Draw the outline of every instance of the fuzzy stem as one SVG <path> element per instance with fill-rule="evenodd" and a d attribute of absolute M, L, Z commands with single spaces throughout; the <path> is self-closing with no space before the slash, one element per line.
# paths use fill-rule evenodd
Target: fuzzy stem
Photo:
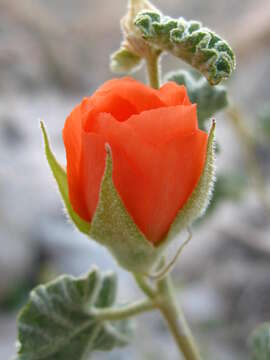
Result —
<path fill-rule="evenodd" d="M 135 279 L 139 287 L 150 299 L 154 299 L 156 295 L 156 293 L 155 289 L 153 289 L 145 279 L 143 276 L 136 274 L 134 274 Z"/>
<path fill-rule="evenodd" d="M 158 282 L 158 291 L 160 295 L 163 299 L 158 306 L 165 319 L 177 345 L 179 349 L 182 353 L 186 360 L 202 360 L 202 359 L 196 346 L 190 329 L 187 323 L 183 313 L 181 309 L 177 305 L 174 296 L 174 288 L 169 274 L 166 278 L 162 279 Z"/>
<path fill-rule="evenodd" d="M 153 310 L 156 306 L 151 300 L 145 299 L 147 300 L 144 300 L 138 301 L 128 305 L 117 308 L 101 309 L 96 309 L 93 314 L 94 316 L 100 320 L 105 321 L 115 321 L 124 319 L 133 316 L 135 316 L 142 313 Z"/>
<path fill-rule="evenodd" d="M 177 305 L 174 296 L 174 290 L 170 275 L 168 275 L 164 278 L 158 281 L 155 289 L 152 288 L 145 277 L 139 276 L 134 274 L 136 281 L 143 292 L 149 297 L 152 304 L 152 308 L 158 308 L 166 321 L 177 346 L 186 359 L 184 360 L 202 360 L 202 359 L 196 346 L 190 329 L 185 319 L 183 312 Z"/>
<path fill-rule="evenodd" d="M 153 51 L 151 51 L 149 55 L 146 59 L 146 63 L 147 69 L 148 78 L 150 86 L 156 89 L 159 89 L 160 85 L 160 81 L 159 66 L 159 54 Z"/>

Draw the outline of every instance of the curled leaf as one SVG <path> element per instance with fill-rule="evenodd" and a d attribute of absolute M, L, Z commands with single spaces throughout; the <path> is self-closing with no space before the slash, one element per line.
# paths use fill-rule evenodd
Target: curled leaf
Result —
<path fill-rule="evenodd" d="M 145 11 L 138 14 L 135 20 L 135 24 L 141 32 L 141 36 L 148 44 L 161 50 L 169 52 L 183 60 L 192 66 L 204 75 L 211 85 L 216 85 L 225 79 L 230 77 L 236 65 L 234 53 L 228 43 L 212 31 L 207 28 L 202 26 L 200 22 L 194 21 L 186 21 L 184 18 L 174 19 L 167 16 L 164 16 L 157 11 Z"/>

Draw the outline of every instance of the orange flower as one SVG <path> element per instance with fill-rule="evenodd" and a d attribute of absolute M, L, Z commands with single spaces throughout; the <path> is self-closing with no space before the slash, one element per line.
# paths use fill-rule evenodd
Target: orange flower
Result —
<path fill-rule="evenodd" d="M 109 143 L 112 150 L 113 164 L 113 182 L 127 210 L 135 223 L 149 241 L 156 244 L 165 236 L 180 209 L 184 206 L 195 188 L 202 173 L 205 163 L 208 137 L 206 133 L 198 129 L 196 110 L 196 105 L 190 103 L 185 87 L 169 82 L 157 91 L 130 78 L 123 78 L 109 81 L 104 84 L 90 97 L 85 99 L 72 112 L 66 121 L 63 134 L 67 158 L 67 174 L 69 190 L 69 198 L 74 211 L 84 220 L 91 221 L 97 207 L 101 182 L 104 173 L 106 156 L 105 143 Z"/>

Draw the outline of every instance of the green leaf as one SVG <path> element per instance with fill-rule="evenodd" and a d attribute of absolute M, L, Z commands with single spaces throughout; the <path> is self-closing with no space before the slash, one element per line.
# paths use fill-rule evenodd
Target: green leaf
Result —
<path fill-rule="evenodd" d="M 211 85 L 216 85 L 225 79 L 229 78 L 234 70 L 236 65 L 234 53 L 228 43 L 212 31 L 202 26 L 200 22 L 192 21 L 187 21 L 183 18 L 175 19 L 163 15 L 156 11 L 143 11 L 135 18 L 135 24 L 140 31 L 142 36 L 148 44 L 158 49 L 169 52 L 178 57 L 192 66 L 205 76 Z"/>
<path fill-rule="evenodd" d="M 270 323 L 265 323 L 261 325 L 251 334 L 251 335 L 249 342 L 251 350 L 252 360 L 269 360 L 270 358 Z"/>
<path fill-rule="evenodd" d="M 133 53 L 123 47 L 122 48 L 115 52 L 111 55 L 111 61 L 110 65 L 112 72 L 117 73 L 129 73 L 133 71 L 137 70 L 141 63 L 142 58 Z"/>
<path fill-rule="evenodd" d="M 31 292 L 29 301 L 23 309 L 18 318 L 18 333 L 19 347 L 16 360 L 84 360 L 95 350 L 110 350 L 117 346 L 125 346 L 129 340 L 129 326 L 127 321 L 118 321 L 114 323 L 100 320 L 94 313 L 98 309 L 111 307 L 114 303 L 116 295 L 116 276 L 112 273 L 101 275 L 97 269 L 93 269 L 87 276 L 77 279 L 70 276 L 62 276 L 44 286 L 39 286 Z"/>
<path fill-rule="evenodd" d="M 213 87 L 206 81 L 204 77 L 194 71 L 187 71 L 182 70 L 168 73 L 165 78 L 166 81 L 173 81 L 180 85 L 184 85 L 187 89 L 189 97 L 192 103 L 197 103 L 197 110 L 199 126 L 202 129 L 206 128 L 204 122 L 213 116 L 217 112 L 227 107 L 228 105 L 227 89 L 224 86 L 220 85 Z"/>
<path fill-rule="evenodd" d="M 165 243 L 170 241 L 182 230 L 188 227 L 194 220 L 200 216 L 202 216 L 206 209 L 209 204 L 212 195 L 215 177 L 215 145 L 214 141 L 215 129 L 215 122 L 213 122 L 209 135 L 208 141 L 207 150 L 206 160 L 203 172 L 197 185 L 195 189 L 185 205 L 179 212 L 174 221 L 165 240 Z"/>
<path fill-rule="evenodd" d="M 69 200 L 68 188 L 67 177 L 66 172 L 56 159 L 51 149 L 48 137 L 44 123 L 41 121 L 40 123 L 44 141 L 46 158 L 56 181 L 66 209 L 68 214 L 75 225 L 78 229 L 80 231 L 88 235 L 90 230 L 90 223 L 87 222 L 80 218 L 78 214 L 73 211 L 72 206 Z"/>
<path fill-rule="evenodd" d="M 98 242 L 106 246 L 115 257 L 120 265 L 131 272 L 147 272 L 156 261 L 159 254 L 156 249 L 145 237 L 138 228 L 127 211 L 113 183 L 112 176 L 113 166 L 111 152 L 107 144 L 107 154 L 105 171 L 100 190 L 99 201 L 91 226 L 90 236 Z"/>

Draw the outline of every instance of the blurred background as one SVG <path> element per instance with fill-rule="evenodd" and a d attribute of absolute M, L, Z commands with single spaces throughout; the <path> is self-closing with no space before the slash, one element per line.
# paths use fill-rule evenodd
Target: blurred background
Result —
<path fill-rule="evenodd" d="M 59 160 L 66 163 L 61 134 L 65 118 L 82 97 L 89 95 L 102 83 L 113 76 L 109 68 L 109 55 L 120 47 L 121 35 L 119 21 L 126 11 L 127 0 L 22 0 L 0 0 L 0 305 L 0 359 L 10 359 L 15 353 L 16 329 L 16 316 L 32 287 L 63 273 L 84 274 L 95 262 L 102 270 L 113 269 L 119 273 L 119 302 L 141 296 L 129 274 L 119 269 L 107 251 L 76 232 L 65 218 L 61 202 L 44 156 L 38 120 L 42 118 L 46 122 L 54 150 Z M 208 213 L 193 229 L 193 240 L 185 250 L 173 273 L 179 292 L 178 296 L 207 360 L 246 360 L 248 355 L 247 337 L 259 323 L 270 320 L 270 223 L 269 186 L 270 164 L 270 3 L 266 0 L 222 0 L 218 2 L 214 0 L 152 0 L 165 14 L 199 20 L 229 41 L 237 55 L 237 70 L 228 84 L 230 99 L 239 107 L 242 118 L 240 122 L 224 112 L 217 115 L 217 134 L 220 150 L 218 157 L 218 180 L 213 204 Z M 96 353 L 93 358 L 99 360 L 178 359 L 177 351 L 159 315 L 151 314 L 138 319 L 135 340 L 129 347 L 109 353 Z M 163 71 L 187 67 L 175 58 L 168 56 L 163 58 Z M 144 80 L 144 68 L 134 75 L 138 79 Z"/>

